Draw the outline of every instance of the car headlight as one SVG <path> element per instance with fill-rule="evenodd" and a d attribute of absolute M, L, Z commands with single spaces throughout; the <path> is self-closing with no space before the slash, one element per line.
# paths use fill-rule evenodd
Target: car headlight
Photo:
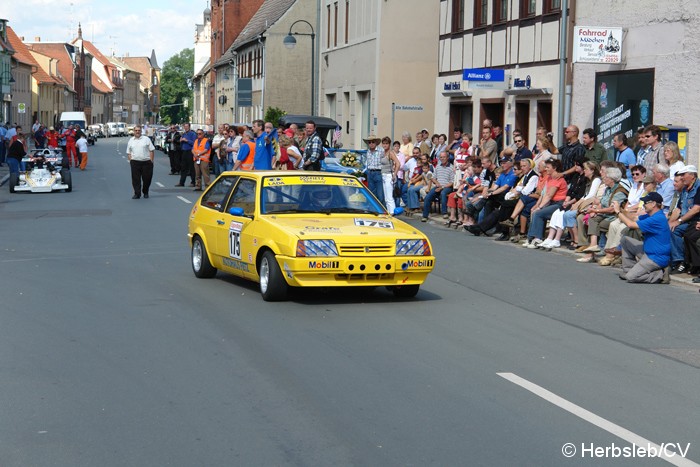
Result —
<path fill-rule="evenodd" d="M 396 241 L 396 255 L 421 256 L 430 256 L 431 252 L 429 244 L 426 239 L 418 239 L 404 240 L 400 239 Z"/>
<path fill-rule="evenodd" d="M 307 257 L 311 256 L 315 257 L 322 256 L 338 256 L 338 251 L 334 240 L 298 240 L 297 244 L 296 255 L 298 257 Z"/>

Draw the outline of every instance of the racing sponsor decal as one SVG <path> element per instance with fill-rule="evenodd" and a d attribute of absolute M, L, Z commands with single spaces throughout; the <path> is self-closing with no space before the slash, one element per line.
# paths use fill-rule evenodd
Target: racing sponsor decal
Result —
<path fill-rule="evenodd" d="M 223 264 L 228 267 L 245 272 L 250 272 L 250 269 L 248 264 L 244 262 L 236 260 L 233 260 L 229 258 L 223 258 Z"/>
<path fill-rule="evenodd" d="M 269 177 L 265 179 L 265 186 L 281 186 L 286 184 L 285 179 L 281 177 Z"/>
<path fill-rule="evenodd" d="M 268 177 L 264 178 L 262 183 L 264 187 L 291 185 L 327 185 L 364 187 L 356 177 L 350 176 L 345 177 L 341 176 L 309 175 L 303 175 L 301 176 L 288 176 Z"/>
<path fill-rule="evenodd" d="M 374 227 L 388 229 L 394 229 L 393 222 L 373 219 L 369 219 L 355 218 L 354 221 L 355 225 L 358 226 Z"/>
<path fill-rule="evenodd" d="M 253 261 L 252 253 L 248 253 L 248 259 L 251 264 Z"/>
<path fill-rule="evenodd" d="M 253 238 L 253 242 L 252 242 L 254 246 L 257 246 L 258 242 L 257 238 Z"/>
<path fill-rule="evenodd" d="M 341 229 L 337 227 L 325 226 L 305 226 L 304 229 L 308 231 L 319 232 L 333 232 L 338 233 L 342 231 Z"/>
<path fill-rule="evenodd" d="M 235 258 L 239 260 L 241 259 L 241 243 L 240 239 L 242 227 L 242 223 L 234 221 L 231 221 L 229 229 L 229 253 L 230 257 Z"/>
<path fill-rule="evenodd" d="M 432 267 L 433 265 L 433 260 L 409 260 L 401 265 L 402 270 L 406 270 L 412 268 L 421 268 Z"/>
<path fill-rule="evenodd" d="M 309 261 L 308 266 L 311 269 L 335 269 L 339 268 L 339 261 Z"/>
<path fill-rule="evenodd" d="M 323 176 L 300 176 L 298 180 L 302 183 L 321 184 L 327 183 L 326 182 L 327 178 Z"/>

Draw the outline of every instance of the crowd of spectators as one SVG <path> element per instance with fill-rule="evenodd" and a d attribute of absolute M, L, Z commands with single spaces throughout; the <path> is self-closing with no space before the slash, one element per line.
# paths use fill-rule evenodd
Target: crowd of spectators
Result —
<path fill-rule="evenodd" d="M 393 192 L 394 206 L 404 206 L 406 216 L 420 215 L 420 220 L 427 223 L 431 210 L 439 211 L 446 227 L 476 235 L 495 236 L 496 241 L 510 241 L 532 250 L 549 251 L 565 247 L 579 255 L 577 262 L 594 263 L 602 267 L 620 265 L 623 271 L 621 277 L 629 282 L 668 283 L 670 274 L 690 273 L 699 276 L 692 280 L 700 284 L 700 197 L 697 167 L 685 163 L 675 142 L 662 143 L 660 129 L 653 125 L 640 129 L 632 141 L 622 132 L 613 137 L 614 157 L 610 158 L 591 127 L 581 132 L 574 124 L 565 128 L 565 142 L 560 148 L 553 144 L 553 136 L 544 128 L 537 128 L 537 140 L 530 150 L 522 132 L 514 130 L 512 144 L 504 147 L 500 128 L 485 120 L 477 142 L 456 127 L 450 140 L 443 134 L 429 135 L 426 129 L 418 133 L 414 142 L 409 133 L 403 133 L 402 141 L 384 146 L 399 167 L 392 175 L 396 181 L 392 189 L 384 189 L 385 200 Z"/>

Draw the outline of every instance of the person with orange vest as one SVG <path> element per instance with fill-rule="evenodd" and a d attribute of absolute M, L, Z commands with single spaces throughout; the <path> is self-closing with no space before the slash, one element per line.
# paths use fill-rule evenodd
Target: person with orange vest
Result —
<path fill-rule="evenodd" d="M 254 166 L 255 152 L 255 143 L 253 142 L 254 136 L 251 130 L 246 130 L 243 135 L 236 161 L 233 167 L 233 170 L 246 170 L 248 171 L 253 170 Z"/>
<path fill-rule="evenodd" d="M 68 129 L 65 130 L 61 135 L 62 138 L 65 138 L 66 142 L 66 151 L 69 163 L 75 167 L 79 167 L 79 160 L 76 148 L 76 133 L 73 125 L 69 125 Z M 73 164 L 73 160 L 76 162 Z"/>
<path fill-rule="evenodd" d="M 196 133 L 197 139 L 194 141 L 192 149 L 193 159 L 195 170 L 195 187 L 193 191 L 201 191 L 208 186 L 210 182 L 209 169 L 211 150 L 211 141 L 207 138 L 204 137 L 204 131 L 200 128 Z"/>

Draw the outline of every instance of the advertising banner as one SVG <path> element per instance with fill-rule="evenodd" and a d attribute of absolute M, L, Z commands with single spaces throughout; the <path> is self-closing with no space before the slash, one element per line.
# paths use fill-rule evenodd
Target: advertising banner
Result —
<path fill-rule="evenodd" d="M 581 26 L 574 27 L 573 46 L 573 62 L 596 63 L 605 63 L 614 64 L 621 63 L 622 33 L 622 28 L 585 27 Z"/>
<path fill-rule="evenodd" d="M 653 70 L 639 70 L 597 73 L 595 81 L 596 90 L 595 94 L 596 98 L 594 113 L 595 130 L 598 136 L 598 140 L 608 151 L 609 157 L 613 159 L 614 149 L 612 145 L 612 140 L 615 133 L 622 132 L 629 138 L 636 132 L 637 128 L 653 124 L 654 71 Z"/>

